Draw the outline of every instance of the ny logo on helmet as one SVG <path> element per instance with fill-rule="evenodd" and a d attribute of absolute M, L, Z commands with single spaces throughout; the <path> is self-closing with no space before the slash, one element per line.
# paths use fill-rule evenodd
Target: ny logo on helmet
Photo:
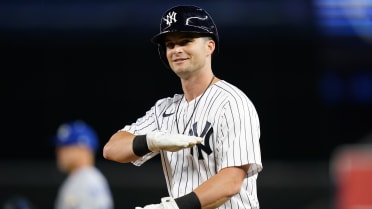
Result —
<path fill-rule="evenodd" d="M 168 26 L 172 24 L 173 22 L 177 22 L 176 17 L 177 12 L 176 14 L 173 10 L 172 12 L 170 12 L 165 16 L 167 17 L 162 19 L 165 21 L 166 21 L 166 23 Z"/>

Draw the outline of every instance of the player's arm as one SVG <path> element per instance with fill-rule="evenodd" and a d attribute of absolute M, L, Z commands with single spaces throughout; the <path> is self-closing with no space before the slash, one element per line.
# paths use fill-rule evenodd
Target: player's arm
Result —
<path fill-rule="evenodd" d="M 202 143 L 203 138 L 194 136 L 190 136 L 181 134 L 170 134 L 166 132 L 162 131 L 153 131 L 148 133 L 144 135 L 134 135 L 128 132 L 124 131 L 119 131 L 114 133 L 110 139 L 106 144 L 103 150 L 103 155 L 105 159 L 111 160 L 123 163 L 132 161 L 136 160 L 140 157 L 145 155 L 151 152 L 156 152 L 160 150 L 164 150 L 173 152 L 177 151 L 181 149 L 189 148 L 197 144 Z"/>
<path fill-rule="evenodd" d="M 225 168 L 220 171 L 215 175 L 206 181 L 194 190 L 194 192 L 198 198 L 202 209 L 216 208 L 221 205 L 228 200 L 233 196 L 240 192 L 241 188 L 243 182 L 246 177 L 247 172 L 249 168 L 249 165 L 245 165 L 238 167 L 229 167 Z"/>
<path fill-rule="evenodd" d="M 117 131 L 117 132 L 113 134 L 109 140 L 105 145 L 103 148 L 103 157 L 108 160 L 117 161 L 115 162 L 125 163 L 133 161 L 139 158 L 140 156 L 135 155 L 132 148 L 133 141 L 135 137 L 133 134 L 125 131 Z"/>
<path fill-rule="evenodd" d="M 249 168 L 249 164 L 244 166 L 224 168 L 217 174 L 202 184 L 192 192 L 183 196 L 174 199 L 170 197 L 162 198 L 160 204 L 151 204 L 144 207 L 137 207 L 134 209 L 212 209 L 216 208 L 220 206 L 227 201 L 233 196 L 237 194 L 241 189 L 242 184 Z"/>

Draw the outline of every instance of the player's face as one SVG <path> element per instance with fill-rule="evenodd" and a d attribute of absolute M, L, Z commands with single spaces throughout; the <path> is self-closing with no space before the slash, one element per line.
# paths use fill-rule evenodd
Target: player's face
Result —
<path fill-rule="evenodd" d="M 68 173 L 74 169 L 76 165 L 75 165 L 80 156 L 81 148 L 78 146 L 64 146 L 56 149 L 57 164 L 59 169 L 63 172 Z"/>
<path fill-rule="evenodd" d="M 210 57 L 213 51 L 214 47 L 214 41 L 207 37 L 201 37 L 196 34 L 190 33 L 169 33 L 165 38 L 166 55 L 169 64 L 172 70 L 178 75 L 188 75 L 192 73 L 200 70 L 204 68 L 209 67 L 207 64 Z"/>
<path fill-rule="evenodd" d="M 56 149 L 57 165 L 60 171 L 64 172 L 68 172 L 68 164 L 69 160 L 68 160 L 70 156 L 69 156 L 68 152 L 69 148 L 67 147 L 60 147 Z"/>

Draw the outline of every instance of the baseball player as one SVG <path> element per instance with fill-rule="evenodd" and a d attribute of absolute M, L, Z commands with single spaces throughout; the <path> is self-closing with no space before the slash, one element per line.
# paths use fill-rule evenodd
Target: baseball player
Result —
<path fill-rule="evenodd" d="M 191 5 L 181 5 L 168 9 L 161 18 L 160 32 L 151 39 L 157 44 L 160 57 L 166 67 L 170 69 L 179 77 L 183 92 L 172 97 L 159 99 L 145 114 L 134 122 L 126 125 L 120 130 L 113 134 L 104 147 L 103 154 L 105 159 L 123 163 L 131 162 L 138 167 L 156 155 L 160 154 L 168 191 L 170 197 L 164 197 L 157 203 L 135 208 L 138 209 L 207 209 L 211 208 L 232 209 L 259 209 L 259 203 L 257 193 L 257 181 L 258 174 L 262 169 L 260 145 L 259 141 L 260 135 L 259 119 L 255 107 L 245 93 L 232 84 L 215 76 L 212 70 L 212 56 L 219 47 L 219 38 L 217 28 L 210 15 L 202 8 Z"/>
<path fill-rule="evenodd" d="M 98 139 L 96 134 L 93 129 L 84 122 L 79 120 L 63 124 L 58 128 L 56 136 L 54 138 L 54 144 L 56 148 L 56 153 L 58 168 L 68 176 L 60 187 L 55 204 L 55 209 L 113 209 L 113 200 L 107 180 L 103 175 L 94 165 L 94 157 L 98 147 Z"/>

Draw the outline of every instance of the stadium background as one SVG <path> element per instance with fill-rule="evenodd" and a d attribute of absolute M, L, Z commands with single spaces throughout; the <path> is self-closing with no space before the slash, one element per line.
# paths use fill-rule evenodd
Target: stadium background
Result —
<path fill-rule="evenodd" d="M 260 116 L 262 132 L 261 140 L 264 169 L 259 178 L 259 192 L 262 209 L 274 208 L 317 209 L 333 207 L 335 187 L 330 170 L 330 162 L 336 149 L 345 144 L 356 144 L 370 140 L 372 111 L 372 43 L 371 2 L 318 0 L 242 1 L 195 1 L 181 2 L 122 1 L 112 0 L 102 2 L 97 0 L 59 1 L 1 1 L 0 10 L 1 79 L 3 149 L 0 153 L 0 203 L 12 196 L 19 195 L 29 198 L 39 209 L 52 208 L 56 190 L 64 177 L 57 170 L 54 163 L 54 150 L 50 143 L 50 139 L 59 124 L 68 120 L 82 119 L 91 124 L 98 132 L 103 146 L 113 132 L 140 116 L 159 98 L 181 92 L 178 78 L 163 66 L 158 56 L 156 48 L 149 39 L 158 32 L 160 15 L 168 8 L 176 4 L 196 4 L 209 11 L 217 24 L 220 35 L 220 52 L 214 59 L 213 67 L 217 76 L 234 84 L 246 92 L 254 103 Z M 140 168 L 127 164 L 120 164 L 107 161 L 98 153 L 97 164 L 107 176 L 114 195 L 116 208 L 133 208 L 137 205 L 158 202 L 161 197 L 167 195 L 160 163 L 156 160 Z"/>

